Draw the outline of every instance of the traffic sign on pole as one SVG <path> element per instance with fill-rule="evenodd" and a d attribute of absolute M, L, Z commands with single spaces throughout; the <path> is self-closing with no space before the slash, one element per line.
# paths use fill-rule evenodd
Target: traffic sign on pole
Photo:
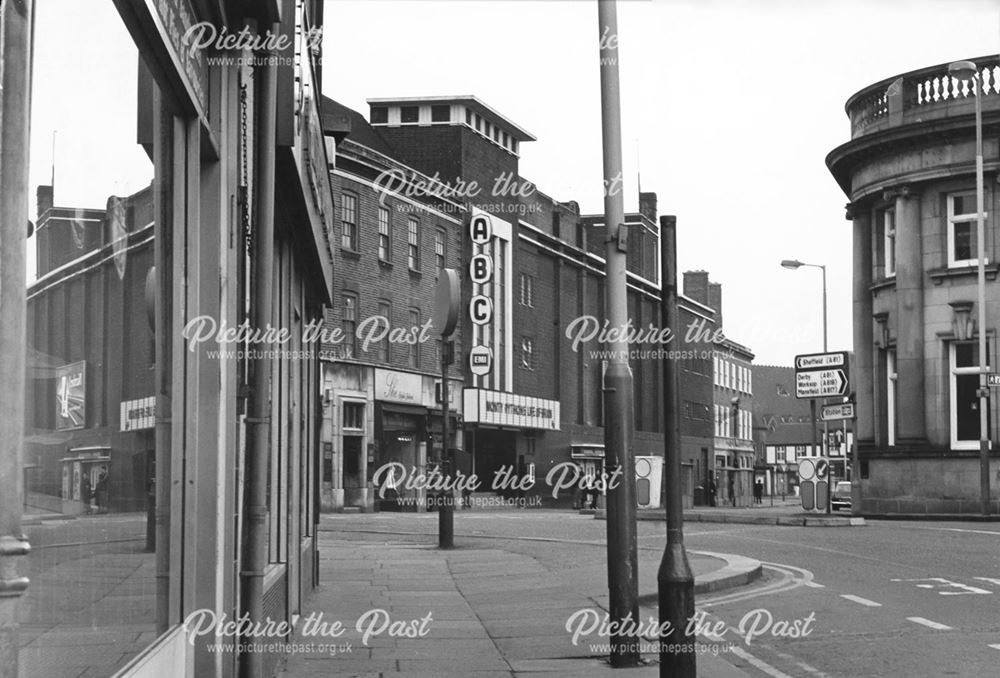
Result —
<path fill-rule="evenodd" d="M 833 421 L 838 420 L 853 419 L 855 415 L 854 403 L 840 403 L 842 404 L 828 405 L 821 408 L 820 417 L 822 421 Z"/>
<path fill-rule="evenodd" d="M 987 376 L 987 382 L 989 386 L 1000 386 L 1000 373 L 989 373 Z"/>
<path fill-rule="evenodd" d="M 799 355 L 795 357 L 795 366 L 796 372 L 815 370 L 820 370 L 838 367 L 846 367 L 848 363 L 848 353 L 844 351 L 835 352 Z"/>
<path fill-rule="evenodd" d="M 830 369 L 802 372 L 796 372 L 796 397 L 801 399 L 808 398 L 820 398 L 842 396 L 847 393 L 848 380 L 844 369 Z"/>

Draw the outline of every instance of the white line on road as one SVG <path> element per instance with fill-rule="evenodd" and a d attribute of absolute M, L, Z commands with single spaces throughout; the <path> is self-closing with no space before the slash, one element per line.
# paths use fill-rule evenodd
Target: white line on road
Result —
<path fill-rule="evenodd" d="M 881 604 L 871 600 L 851 594 L 841 594 L 842 598 L 858 603 L 865 606 L 874 607 L 881 607 Z"/>
<path fill-rule="evenodd" d="M 820 584 L 814 581 L 806 581 L 805 584 L 806 586 L 814 588 L 825 588 L 825 585 Z"/>
<path fill-rule="evenodd" d="M 907 620 L 937 630 L 952 630 L 952 627 L 942 624 L 920 617 L 907 617 Z"/>
<path fill-rule="evenodd" d="M 989 644 L 988 646 L 993 649 L 995 649 L 1000 650 L 1000 644 Z"/>
<path fill-rule="evenodd" d="M 773 678 L 793 678 L 739 647 L 735 646 L 729 652 L 746 661 Z"/>

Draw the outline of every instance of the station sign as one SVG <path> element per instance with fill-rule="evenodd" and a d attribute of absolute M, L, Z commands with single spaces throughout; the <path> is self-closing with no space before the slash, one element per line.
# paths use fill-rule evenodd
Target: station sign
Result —
<path fill-rule="evenodd" d="M 840 403 L 842 404 L 829 405 L 822 407 L 820 417 L 821 421 L 831 421 L 853 419 L 855 415 L 855 407 L 854 403 Z"/>

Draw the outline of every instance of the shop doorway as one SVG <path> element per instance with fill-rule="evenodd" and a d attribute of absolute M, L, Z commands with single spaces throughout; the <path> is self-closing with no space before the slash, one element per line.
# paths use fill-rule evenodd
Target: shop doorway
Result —
<path fill-rule="evenodd" d="M 514 474 L 518 473 L 516 447 L 516 432 L 493 429 L 478 428 L 475 432 L 475 470 L 482 491 L 492 491 L 494 480 L 505 467 Z"/>

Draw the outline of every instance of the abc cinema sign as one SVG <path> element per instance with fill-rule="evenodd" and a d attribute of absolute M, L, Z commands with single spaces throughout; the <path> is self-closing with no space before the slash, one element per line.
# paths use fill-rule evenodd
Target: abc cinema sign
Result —
<path fill-rule="evenodd" d="M 481 293 L 471 296 L 468 310 L 470 318 L 475 325 L 484 326 L 493 321 L 494 307 L 492 299 L 487 295 Z M 492 257 L 486 253 L 477 253 L 471 259 L 469 265 L 469 273 L 472 283 L 480 285 L 487 285 L 493 281 L 494 269 Z M 473 216 L 470 221 L 469 232 L 471 242 L 475 245 L 488 245 L 493 237 L 493 228 L 490 216 L 481 213 Z M 492 370 L 492 350 L 486 346 L 474 346 L 469 354 L 470 369 L 474 375 L 483 376 Z"/>

